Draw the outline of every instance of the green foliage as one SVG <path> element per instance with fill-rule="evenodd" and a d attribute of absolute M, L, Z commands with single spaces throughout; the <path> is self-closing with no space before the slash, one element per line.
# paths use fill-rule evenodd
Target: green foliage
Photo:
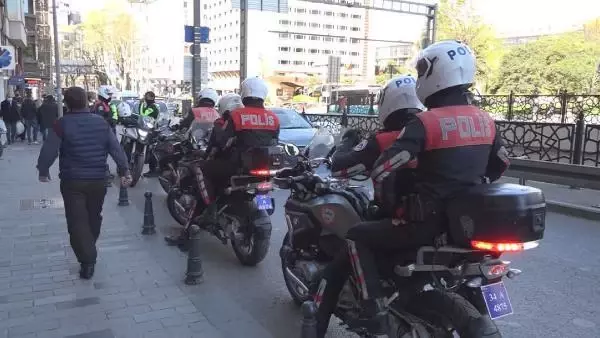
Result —
<path fill-rule="evenodd" d="M 476 0 L 439 0 L 437 28 L 437 41 L 450 39 L 462 41 L 467 44 L 475 53 L 477 57 L 477 82 L 486 90 L 487 82 L 498 68 L 502 57 L 502 53 L 503 49 L 500 41 L 496 36 L 491 26 L 485 23 L 481 17 L 476 12 L 474 8 L 474 4 Z"/>
<path fill-rule="evenodd" d="M 535 92 L 542 94 L 555 94 L 564 89 L 571 93 L 588 93 L 597 92 L 599 82 L 597 71 L 598 62 L 600 62 L 600 44 L 592 41 L 585 41 L 583 32 L 575 32 L 555 36 L 543 37 L 538 40 L 514 47 L 503 58 L 500 69 L 494 81 L 491 89 L 492 93 L 507 93 L 512 91 L 516 94 L 528 94 Z"/>
<path fill-rule="evenodd" d="M 382 73 L 376 76 L 376 84 L 381 85 L 385 85 L 391 78 L 403 75 L 413 75 L 416 79 L 416 70 L 413 69 L 405 65 L 399 66 L 389 62 L 388 66 L 383 69 L 379 69 Z M 390 64 L 393 68 L 393 74 L 390 78 L 389 70 Z"/>

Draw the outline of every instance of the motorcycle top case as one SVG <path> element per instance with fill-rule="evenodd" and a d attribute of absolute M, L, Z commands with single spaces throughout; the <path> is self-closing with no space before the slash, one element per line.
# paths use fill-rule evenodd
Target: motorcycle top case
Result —
<path fill-rule="evenodd" d="M 503 242 L 512 242 L 523 243 L 542 239 L 544 233 L 546 208 L 545 199 L 542 191 L 536 188 L 514 184 L 497 183 L 477 185 L 451 198 L 446 204 L 446 212 L 448 219 L 449 230 L 454 244 L 464 246 L 470 246 L 470 241 Z"/>
<path fill-rule="evenodd" d="M 284 152 L 280 146 L 266 146 L 262 147 L 254 147 L 244 151 L 241 155 L 242 166 L 244 170 L 276 170 L 282 168 Z"/>

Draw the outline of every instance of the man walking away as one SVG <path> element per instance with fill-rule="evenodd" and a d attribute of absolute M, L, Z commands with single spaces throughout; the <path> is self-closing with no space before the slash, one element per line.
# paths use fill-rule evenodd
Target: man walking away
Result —
<path fill-rule="evenodd" d="M 23 101 L 21 109 L 21 115 L 24 121 L 26 132 L 27 139 L 29 144 L 37 144 L 38 131 L 37 116 L 37 112 L 36 105 L 33 99 L 32 100 L 31 92 L 28 91 L 24 100 Z"/>
<path fill-rule="evenodd" d="M 7 97 L 7 99 L 3 101 L 0 105 L 1 113 L 2 111 L 2 116 L 7 128 L 7 143 L 11 144 L 15 141 L 16 137 L 17 127 L 17 122 L 20 120 L 20 116 L 16 108 L 13 109 L 13 100 L 11 97 Z"/>
<path fill-rule="evenodd" d="M 80 277 L 88 280 L 93 276 L 97 255 L 96 242 L 99 237 L 102 219 L 101 213 L 106 192 L 105 181 L 105 173 L 107 166 L 107 155 L 110 154 L 117 164 L 122 185 L 129 185 L 131 178 L 127 165 L 127 159 L 108 123 L 100 116 L 90 113 L 85 90 L 79 87 L 70 87 L 65 92 L 65 102 L 68 107 L 68 113 L 56 120 L 41 150 L 38 160 L 39 180 L 43 182 L 49 182 L 49 169 L 59 155 L 59 167 L 60 189 L 64 200 L 65 212 L 71 246 L 81 266 Z"/>
<path fill-rule="evenodd" d="M 44 101 L 38 109 L 38 119 L 42 135 L 44 142 L 47 139 L 49 132 L 58 116 L 58 106 L 55 99 L 52 95 L 48 95 L 44 97 Z"/>

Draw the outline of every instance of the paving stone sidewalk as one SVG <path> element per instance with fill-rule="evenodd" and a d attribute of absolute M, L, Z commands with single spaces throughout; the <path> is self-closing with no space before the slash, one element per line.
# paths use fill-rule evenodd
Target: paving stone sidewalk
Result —
<path fill-rule="evenodd" d="M 106 198 L 103 227 L 99 243 L 99 259 L 94 279 L 87 281 L 78 279 L 78 264 L 69 245 L 55 166 L 53 182 L 46 184 L 37 183 L 35 164 L 39 147 L 17 144 L 8 148 L 0 162 L 0 190 L 2 201 L 0 205 L 0 337 L 21 338 L 42 337 L 46 338 L 63 337 L 75 338 L 198 337 L 206 338 L 229 337 L 233 336 L 215 327 L 195 305 L 197 295 L 211 293 L 202 286 L 188 287 L 181 282 L 186 256 L 164 246 L 159 235 L 150 238 L 140 235 L 141 214 L 138 206 L 144 202 L 142 198 L 130 207 L 116 207 L 116 188 L 111 188 Z M 50 202 L 39 204 L 41 198 Z M 173 266 L 170 272 L 165 266 Z"/>

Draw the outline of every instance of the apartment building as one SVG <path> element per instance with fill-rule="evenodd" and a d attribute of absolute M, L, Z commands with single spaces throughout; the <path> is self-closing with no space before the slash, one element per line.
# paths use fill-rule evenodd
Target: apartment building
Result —
<path fill-rule="evenodd" d="M 295 0 L 289 0 L 286 13 L 250 11 L 248 17 L 248 39 L 247 62 L 248 76 L 261 76 L 265 78 L 274 78 L 291 85 L 303 85 L 307 76 L 322 77 L 326 74 L 328 56 L 333 55 L 341 57 L 343 76 L 356 77 L 365 76 L 365 27 L 366 23 L 365 10 L 331 5 L 317 4 Z M 202 50 L 202 56 L 207 56 L 210 85 L 216 89 L 230 91 L 239 88 L 240 23 L 240 11 L 232 6 L 232 0 L 209 0 L 203 2 L 201 25 L 211 27 L 210 44 L 205 45 Z M 190 21 L 193 14 L 190 9 L 187 15 Z M 187 8 L 191 8 L 191 0 L 183 0 L 189 3 Z"/>

